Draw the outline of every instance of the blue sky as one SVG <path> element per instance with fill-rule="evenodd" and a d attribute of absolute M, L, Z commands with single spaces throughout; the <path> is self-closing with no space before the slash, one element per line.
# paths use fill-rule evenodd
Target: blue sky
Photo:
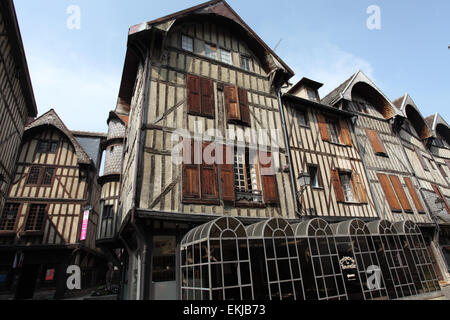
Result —
<path fill-rule="evenodd" d="M 323 0 L 307 1 L 229 0 L 228 2 L 247 23 L 272 48 L 282 39 L 276 53 L 296 72 L 295 81 L 305 76 L 326 84 L 320 91 L 322 97 L 361 68 L 392 101 L 408 91 L 425 117 L 438 112 L 449 122 L 450 92 L 450 18 L 450 1 L 444 0 L 415 1 L 409 0 L 388 1 L 384 0 Z M 23 39 L 36 98 L 40 115 L 53 107 L 71 130 L 106 131 L 106 120 L 109 111 L 115 107 L 125 54 L 128 28 L 132 25 L 151 20 L 202 3 L 190 0 L 167 0 L 163 1 L 145 0 L 40 0 L 14 0 Z M 71 5 L 78 5 L 81 11 L 81 30 L 71 30 L 67 28 L 67 8 Z M 377 5 L 381 10 L 381 30 L 369 30 L 365 24 L 370 15 L 365 12 L 370 5 Z"/>

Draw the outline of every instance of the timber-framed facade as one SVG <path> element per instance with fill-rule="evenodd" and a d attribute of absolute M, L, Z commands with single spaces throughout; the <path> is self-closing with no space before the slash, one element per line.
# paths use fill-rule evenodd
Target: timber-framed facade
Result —
<path fill-rule="evenodd" d="M 95 245 L 99 211 L 100 186 L 95 182 L 98 174 L 97 167 L 101 157 L 100 145 L 105 136 L 78 132 L 71 133 L 53 109 L 27 124 L 22 142 L 12 185 L 9 190 L 5 208 L 2 214 L 0 229 L 0 240 L 1 272 L 4 277 L 1 289 L 2 296 L 18 299 L 35 299 L 62 298 L 68 294 L 66 283 L 66 272 L 69 265 L 79 265 L 82 272 L 81 284 L 85 288 L 89 288 L 103 282 L 106 265 L 106 257 Z"/>

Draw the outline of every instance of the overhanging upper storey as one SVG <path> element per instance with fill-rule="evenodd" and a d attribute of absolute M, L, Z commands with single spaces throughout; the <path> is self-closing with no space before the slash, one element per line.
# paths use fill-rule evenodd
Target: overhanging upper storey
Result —
<path fill-rule="evenodd" d="M 209 21 L 226 26 L 227 30 L 240 36 L 258 60 L 259 60 L 264 71 L 271 79 L 274 86 L 279 87 L 288 81 L 294 74 L 291 68 L 277 56 L 275 52 L 253 31 L 225 1 L 221 0 L 214 0 L 155 20 L 143 23 L 130 27 L 128 37 L 128 47 L 120 89 L 119 96 L 119 100 L 122 107 L 131 104 L 132 93 L 139 64 L 145 57 L 145 46 L 149 46 L 150 43 L 158 44 L 164 48 L 167 45 L 166 40 L 168 34 L 179 25 L 194 22 Z"/>
<path fill-rule="evenodd" d="M 414 128 L 420 139 L 423 140 L 433 137 L 430 129 L 426 123 L 424 118 L 416 105 L 408 93 L 393 102 L 396 107 L 402 112 L 403 112 L 406 117 Z"/>
<path fill-rule="evenodd" d="M 362 71 L 359 71 L 330 93 L 324 98 L 322 99 L 322 103 L 334 106 L 338 104 L 342 100 L 353 101 L 355 97 L 359 97 L 370 103 L 386 120 L 391 119 L 397 116 L 405 117 L 404 116 L 385 95 Z"/>

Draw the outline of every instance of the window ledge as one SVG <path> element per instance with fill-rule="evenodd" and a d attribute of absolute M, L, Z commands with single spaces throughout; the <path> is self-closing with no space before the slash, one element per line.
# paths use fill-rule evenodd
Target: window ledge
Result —
<path fill-rule="evenodd" d="M 351 201 L 338 201 L 338 202 L 343 204 L 346 205 L 359 205 L 357 206 L 367 205 L 368 203 L 361 202 Z"/>
<path fill-rule="evenodd" d="M 307 125 L 298 125 L 302 128 L 309 129 L 311 129 L 311 126 Z"/>
<path fill-rule="evenodd" d="M 246 201 L 237 201 L 236 203 L 236 207 L 243 208 L 265 208 L 268 206 L 263 203 L 257 203 Z"/>
<path fill-rule="evenodd" d="M 380 157 L 389 158 L 389 156 L 387 154 L 383 153 L 376 153 L 376 155 Z"/>
<path fill-rule="evenodd" d="M 312 190 L 320 191 L 324 191 L 326 189 L 323 187 L 311 187 Z"/>
<path fill-rule="evenodd" d="M 354 146 L 352 146 L 346 145 L 341 143 L 331 142 L 333 141 L 329 141 L 328 140 L 329 144 L 335 145 L 341 147 L 345 147 L 349 148 Z"/>
<path fill-rule="evenodd" d="M 21 236 L 43 236 L 44 234 L 44 232 L 42 231 L 23 231 L 18 234 Z"/>

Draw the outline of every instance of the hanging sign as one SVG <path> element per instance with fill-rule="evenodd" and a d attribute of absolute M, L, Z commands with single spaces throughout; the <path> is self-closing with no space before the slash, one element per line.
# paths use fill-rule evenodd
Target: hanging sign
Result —
<path fill-rule="evenodd" d="M 86 210 L 84 211 L 83 220 L 81 234 L 80 241 L 82 241 L 86 240 L 87 234 L 88 223 L 89 219 L 89 215 L 90 211 L 88 210 Z"/>

